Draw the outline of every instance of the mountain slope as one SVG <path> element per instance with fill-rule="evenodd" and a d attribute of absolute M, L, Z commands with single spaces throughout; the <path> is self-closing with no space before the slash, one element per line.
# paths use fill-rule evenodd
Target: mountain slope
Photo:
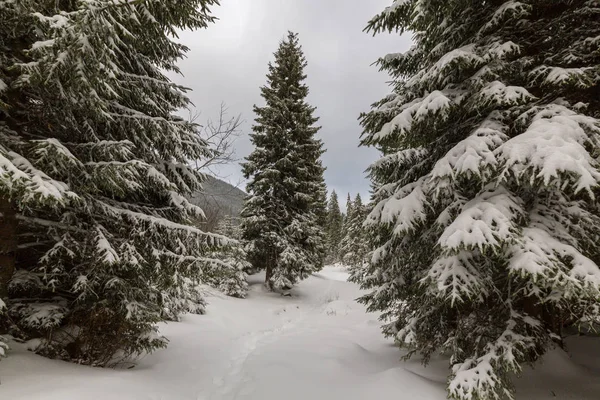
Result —
<path fill-rule="evenodd" d="M 203 184 L 203 189 L 192 196 L 190 200 L 193 204 L 197 205 L 203 209 L 206 215 L 206 220 L 198 223 L 202 228 L 212 232 L 221 219 L 226 216 L 239 217 L 243 204 L 244 199 L 247 195 L 244 191 L 224 181 L 208 175 L 208 179 Z"/>

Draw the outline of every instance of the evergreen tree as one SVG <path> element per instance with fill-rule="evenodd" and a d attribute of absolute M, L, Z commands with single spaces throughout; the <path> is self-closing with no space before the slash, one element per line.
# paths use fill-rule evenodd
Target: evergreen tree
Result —
<path fill-rule="evenodd" d="M 352 215 L 353 209 L 353 204 L 352 199 L 350 193 L 347 194 L 346 208 L 346 212 L 343 216 L 342 227 L 342 235 L 341 233 L 342 241 L 347 235 L 349 225 L 348 224 L 350 216 L 351 213 Z M 338 256 L 341 260 L 342 258 L 342 252 L 341 254 L 342 249 L 340 247 L 340 253 Z M 341 242 L 340 241 L 340 246 L 342 246 Z"/>
<path fill-rule="evenodd" d="M 343 217 L 340 208 L 337 193 L 332 191 L 329 202 L 327 206 L 326 238 L 326 250 L 327 256 L 326 261 L 332 263 L 339 261 L 340 243 L 342 239 L 342 235 Z"/>
<path fill-rule="evenodd" d="M 394 336 L 398 344 L 423 355 L 424 362 L 440 351 L 450 354 L 452 370 L 448 385 L 449 396 L 458 399 L 496 399 L 511 395 L 509 373 L 520 372 L 522 364 L 537 360 L 553 343 L 561 341 L 561 327 L 585 321 L 599 321 L 600 277 L 598 196 L 600 141 L 600 28 L 597 2 L 585 0 L 479 1 L 398 0 L 368 23 L 369 31 L 414 31 L 415 46 L 404 54 L 390 54 L 378 62 L 394 78 L 394 93 L 376 104 L 371 112 L 362 116 L 363 143 L 380 149 L 384 156 L 371 167 L 376 204 L 368 219 L 375 249 L 372 265 L 364 272 L 363 287 L 374 290 L 361 299 L 372 311 L 383 311 L 385 335 Z"/>
<path fill-rule="evenodd" d="M 287 288 L 322 267 L 324 255 L 324 226 L 325 195 L 322 165 L 320 159 L 323 143 L 314 137 L 320 128 L 314 125 L 318 120 L 313 115 L 315 109 L 306 102 L 308 88 L 304 82 L 306 62 L 296 34 L 290 32 L 287 39 L 282 41 L 275 55 L 275 62 L 269 65 L 267 84 L 260 89 L 266 104 L 261 107 L 255 106 L 254 110 L 257 115 L 251 136 L 255 149 L 243 165 L 244 174 L 250 181 L 247 187 L 250 194 L 243 209 L 243 238 L 248 241 L 248 257 L 256 269 L 266 269 L 266 284 L 271 288 Z"/>
<path fill-rule="evenodd" d="M 364 265 L 368 250 L 367 239 L 363 225 L 366 218 L 366 208 L 362 203 L 361 194 L 357 194 L 354 201 L 350 201 L 347 217 L 345 223 L 344 236 L 341 242 L 340 249 L 340 260 L 353 271 Z"/>
<path fill-rule="evenodd" d="M 343 220 L 342 233 L 342 238 L 340 242 L 339 254 L 338 256 L 341 262 L 345 262 L 346 254 L 351 251 L 349 237 L 350 239 L 350 233 L 352 229 L 352 224 L 355 220 L 355 210 L 354 203 L 349 192 L 347 196 L 346 208 L 346 212 L 345 216 Z"/>
<path fill-rule="evenodd" d="M 211 0 L 156 1 L 70 0 L 0 1 L 0 212 L 0 303 L 6 305 L 0 328 L 22 338 L 43 337 L 37 352 L 96 365 L 111 364 L 116 353 L 126 356 L 164 346 L 167 340 L 156 335 L 156 323 L 186 311 L 202 312 L 203 302 L 197 286 L 204 270 L 223 263 L 206 257 L 209 252 L 226 241 L 222 236 L 207 234 L 186 224 L 190 219 L 203 213 L 183 197 L 198 189 L 204 176 L 188 167 L 190 161 L 210 156 L 211 151 L 199 136 L 197 127 L 173 114 L 189 104 L 182 88 L 170 82 L 161 71 L 177 69 L 175 62 L 184 55 L 186 47 L 173 41 L 177 29 L 205 28 L 213 19 L 208 8 L 218 2 Z"/>
<path fill-rule="evenodd" d="M 229 238 L 236 240 L 240 240 L 242 236 L 241 226 L 240 225 L 241 221 L 237 218 L 230 215 L 226 215 L 219 221 L 217 225 L 216 232 Z"/>
<path fill-rule="evenodd" d="M 223 247 L 213 254 L 213 258 L 221 260 L 222 264 L 208 273 L 209 277 L 205 281 L 210 285 L 220 290 L 224 293 L 232 297 L 245 298 L 248 290 L 247 272 L 251 270 L 252 266 L 247 260 L 247 256 L 244 244 L 241 238 L 241 230 L 237 219 L 230 216 L 226 216 L 219 222 L 216 232 L 230 239 L 237 240 Z"/>

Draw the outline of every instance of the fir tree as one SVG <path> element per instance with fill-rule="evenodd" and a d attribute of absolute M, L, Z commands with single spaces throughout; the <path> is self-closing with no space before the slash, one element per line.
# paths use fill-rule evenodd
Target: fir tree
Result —
<path fill-rule="evenodd" d="M 296 34 L 290 32 L 275 54 L 275 62 L 269 65 L 267 84 L 260 89 L 266 104 L 261 107 L 255 106 L 256 119 L 251 139 L 255 149 L 243 165 L 244 174 L 250 181 L 247 188 L 250 194 L 243 210 L 243 238 L 248 241 L 248 257 L 256 269 L 266 269 L 266 285 L 272 288 L 283 288 L 290 287 L 299 280 L 322 268 L 324 253 L 324 240 L 325 194 L 322 165 L 319 157 L 323 153 L 321 141 L 314 137 L 320 128 L 314 125 L 318 120 L 313 115 L 315 109 L 306 102 L 308 88 L 304 82 L 306 62 Z"/>
<path fill-rule="evenodd" d="M 337 193 L 332 191 L 327 207 L 326 237 L 326 252 L 327 256 L 326 261 L 332 263 L 339 261 L 340 243 L 342 239 L 342 235 L 343 217 L 339 205 Z"/>
<path fill-rule="evenodd" d="M 207 234 L 186 224 L 192 218 L 203 214 L 183 197 L 198 189 L 204 176 L 188 167 L 190 161 L 210 156 L 211 151 L 199 136 L 197 127 L 175 116 L 176 111 L 189 105 L 183 88 L 171 83 L 161 71 L 177 69 L 175 62 L 184 55 L 186 47 L 173 41 L 177 29 L 205 28 L 213 19 L 208 9 L 216 0 L 147 1 L 80 0 L 60 1 L 0 1 L 0 205 L 1 209 L 0 232 L 11 232 L 0 237 L 0 296 L 11 321 L 9 328 L 15 336 L 43 338 L 37 352 L 96 365 L 108 365 L 116 353 L 126 356 L 166 345 L 165 339 L 156 335 L 156 323 L 166 318 L 176 319 L 180 312 L 204 310 L 198 283 L 203 271 L 223 264 L 205 255 L 227 239 L 219 235 Z"/>
<path fill-rule="evenodd" d="M 342 238 L 340 242 L 339 255 L 341 262 L 345 262 L 346 254 L 351 251 L 349 240 L 350 236 L 351 226 L 355 219 L 355 212 L 354 203 L 349 192 L 347 196 L 346 209 L 346 213 L 343 220 L 342 233 Z"/>
<path fill-rule="evenodd" d="M 370 168 L 377 202 L 368 219 L 376 251 L 361 283 L 374 291 L 361 299 L 372 311 L 383 311 L 384 332 L 428 361 L 431 355 L 441 351 L 450 355 L 452 370 L 448 385 L 449 396 L 458 399 L 496 399 L 511 395 L 509 373 L 520 372 L 522 364 L 535 361 L 556 342 L 560 342 L 564 326 L 599 320 L 597 305 L 600 297 L 598 184 L 600 180 L 598 157 L 600 153 L 600 28 L 597 1 L 470 1 L 398 0 L 368 23 L 369 31 L 414 31 L 415 46 L 404 54 L 390 54 L 379 61 L 380 66 L 394 78 L 393 92 L 362 117 L 363 144 L 379 148 L 384 156 Z"/>
<path fill-rule="evenodd" d="M 240 225 L 241 222 L 239 218 L 234 217 L 230 215 L 226 215 L 219 221 L 217 225 L 216 232 L 229 238 L 236 240 L 240 240 L 242 236 L 242 233 Z"/>
<path fill-rule="evenodd" d="M 342 239 L 347 236 L 348 226 L 349 217 L 352 212 L 353 203 L 352 200 L 350 193 L 347 194 L 346 207 L 346 213 L 342 215 L 342 233 L 341 235 Z M 340 254 L 337 256 L 341 258 L 341 248 L 340 249 Z M 340 245 L 341 246 L 341 242 Z"/>
<path fill-rule="evenodd" d="M 205 282 L 232 297 L 245 298 L 248 290 L 247 274 L 252 268 L 251 264 L 247 261 L 247 256 L 244 243 L 241 239 L 241 231 L 238 219 L 230 216 L 225 216 L 219 223 L 217 227 L 217 233 L 235 241 L 228 244 L 212 254 L 213 258 L 222 260 L 224 264 L 208 273 Z"/>
<path fill-rule="evenodd" d="M 356 270 L 364 264 L 368 250 L 367 239 L 363 225 L 366 218 L 366 208 L 362 203 L 361 194 L 357 194 L 354 201 L 350 201 L 348 208 L 348 213 L 345 221 L 344 234 L 340 246 L 340 258 L 343 263 L 350 267 L 351 271 Z"/>

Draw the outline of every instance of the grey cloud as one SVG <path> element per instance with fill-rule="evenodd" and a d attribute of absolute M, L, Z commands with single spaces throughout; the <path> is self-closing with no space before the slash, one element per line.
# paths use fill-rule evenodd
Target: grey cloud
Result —
<path fill-rule="evenodd" d="M 253 104 L 262 104 L 258 88 L 265 83 L 268 62 L 272 60 L 272 54 L 288 30 L 298 32 L 308 62 L 307 81 L 310 88 L 309 102 L 316 107 L 322 129 L 319 133 L 328 152 L 322 157 L 327 170 L 325 176 L 329 188 L 337 190 L 343 200 L 347 192 L 367 194 L 370 187 L 363 171 L 378 155 L 373 149 L 357 148 L 361 131 L 357 119 L 360 113 L 369 109 L 370 104 L 384 96 L 389 90 L 386 81 L 390 78 L 371 64 L 378 58 L 388 53 L 406 51 L 410 45 L 410 37 L 384 34 L 373 37 L 362 31 L 371 17 L 391 3 L 390 0 L 223 0 L 222 5 L 214 10 L 220 21 L 205 30 L 193 32 L 183 32 L 180 38 L 191 50 L 187 58 L 180 63 L 183 75 L 174 77 L 175 81 L 193 89 L 190 96 L 197 110 L 202 113 L 201 120 L 216 115 L 221 101 L 225 102 L 232 114 L 241 114 L 244 121 L 243 134 L 236 144 L 238 159 L 246 156 L 253 149 L 248 137 L 254 117 L 252 111 Z M 221 169 L 220 174 L 234 184 L 243 180 L 238 164 Z"/>

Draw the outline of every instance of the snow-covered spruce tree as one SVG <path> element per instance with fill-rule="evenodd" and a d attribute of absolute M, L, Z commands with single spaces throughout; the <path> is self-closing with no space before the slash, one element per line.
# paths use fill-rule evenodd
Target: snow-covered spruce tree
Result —
<path fill-rule="evenodd" d="M 241 239 L 242 235 L 241 226 L 240 227 L 241 222 L 240 218 L 231 216 L 232 215 L 226 215 L 221 219 L 217 225 L 216 232 L 231 239 L 237 240 Z"/>
<path fill-rule="evenodd" d="M 252 270 L 252 266 L 247 260 L 247 256 L 244 243 L 241 239 L 241 230 L 238 219 L 230 216 L 226 216 L 219 222 L 216 232 L 234 241 L 220 248 L 211 255 L 215 258 L 221 260 L 225 263 L 225 267 L 218 266 L 203 274 L 204 278 L 204 282 L 218 289 L 229 296 L 241 298 L 245 298 L 248 290 L 247 273 Z"/>
<path fill-rule="evenodd" d="M 247 247 L 249 260 L 256 269 L 266 269 L 266 285 L 271 288 L 288 288 L 301 279 L 322 268 L 324 256 L 324 215 L 326 194 L 320 157 L 323 152 L 321 141 L 314 137 L 320 128 L 315 125 L 317 118 L 313 116 L 315 109 L 306 102 L 309 87 L 304 83 L 306 62 L 296 33 L 289 33 L 287 39 L 282 41 L 275 55 L 275 64 L 269 63 L 269 71 L 266 85 L 261 88 L 261 94 L 265 101 L 265 106 L 255 106 L 256 119 L 251 139 L 255 149 L 243 165 L 244 175 L 250 180 L 247 189 L 250 194 L 245 203 L 242 213 L 243 239 L 248 241 Z"/>
<path fill-rule="evenodd" d="M 166 340 L 156 335 L 155 323 L 183 312 L 204 309 L 197 283 L 205 268 L 224 264 L 205 256 L 226 239 L 188 226 L 187 221 L 203 212 L 186 201 L 184 196 L 199 188 L 203 175 L 188 167 L 189 161 L 206 157 L 211 152 L 198 135 L 197 127 L 173 115 L 176 110 L 189 105 L 183 89 L 170 82 L 161 71 L 177 70 L 175 63 L 187 49 L 172 40 L 178 29 L 206 27 L 212 20 L 208 7 L 217 3 L 213 0 L 188 0 L 172 2 L 153 0 L 127 1 L 101 0 L 0 1 L 2 43 L 0 71 L 0 202 L 2 209 L 0 232 L 14 232 L 0 239 L 0 294 L 10 317 L 10 332 L 23 338 L 42 337 L 39 353 L 99 365 L 111 363 L 115 355 L 125 356 L 165 346 Z"/>
<path fill-rule="evenodd" d="M 348 213 L 345 221 L 344 236 L 341 241 L 340 248 L 340 260 L 353 271 L 358 269 L 364 265 L 368 251 L 368 246 L 366 233 L 363 226 L 366 216 L 366 207 L 362 203 L 361 194 L 357 194 L 354 201 L 350 202 L 348 206 Z"/>
<path fill-rule="evenodd" d="M 327 207 L 327 220 L 325 228 L 326 236 L 326 262 L 331 263 L 339 262 L 340 245 L 342 238 L 342 234 L 343 216 L 340 209 L 337 193 L 332 191 Z"/>
<path fill-rule="evenodd" d="M 350 193 L 347 194 L 346 205 L 346 210 L 345 214 L 342 214 L 342 231 L 341 235 L 342 239 L 347 236 L 348 220 L 349 216 L 352 212 L 352 208 L 353 204 L 352 199 Z M 341 257 L 341 248 L 340 249 L 340 253 L 339 257 Z M 341 246 L 341 242 L 340 245 Z"/>
<path fill-rule="evenodd" d="M 347 196 L 346 207 L 346 213 L 343 219 L 342 231 L 342 235 L 339 248 L 339 259 L 343 263 L 347 253 L 351 251 L 350 246 L 350 233 L 352 224 L 356 223 L 354 203 L 349 192 Z"/>
<path fill-rule="evenodd" d="M 495 399 L 511 396 L 510 372 L 520 372 L 522 364 L 534 361 L 561 339 L 561 328 L 585 320 L 597 321 L 600 296 L 598 188 L 600 145 L 600 45 L 599 2 L 586 0 L 518 1 L 398 0 L 368 23 L 368 31 L 414 31 L 415 46 L 405 54 L 390 54 L 378 62 L 394 79 L 394 92 L 375 105 L 372 111 L 362 117 L 364 144 L 380 149 L 384 156 L 369 169 L 376 190 L 375 205 L 368 220 L 376 249 L 361 284 L 375 290 L 361 299 L 371 311 L 383 310 L 384 334 L 395 337 L 399 344 L 423 355 L 425 363 L 434 352 L 449 353 L 452 370 L 448 385 L 449 396 L 458 399 Z"/>

